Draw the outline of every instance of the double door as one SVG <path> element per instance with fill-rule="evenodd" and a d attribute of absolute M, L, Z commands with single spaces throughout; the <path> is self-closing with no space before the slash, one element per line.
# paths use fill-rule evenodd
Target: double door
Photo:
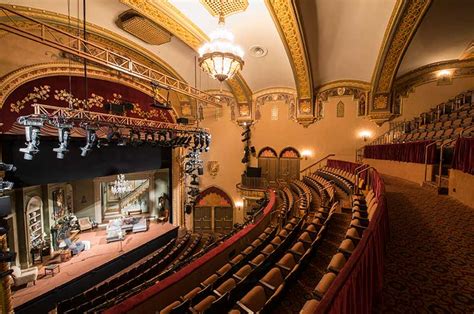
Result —
<path fill-rule="evenodd" d="M 275 183 L 278 178 L 285 180 L 297 179 L 299 178 L 300 164 L 300 160 L 297 158 L 272 158 L 260 157 L 258 160 L 258 164 L 262 171 L 262 177 L 266 178 L 270 183 Z"/>
<path fill-rule="evenodd" d="M 231 231 L 233 224 L 233 212 L 232 207 L 206 206 L 195 207 L 194 214 L 194 232 L 222 232 Z"/>

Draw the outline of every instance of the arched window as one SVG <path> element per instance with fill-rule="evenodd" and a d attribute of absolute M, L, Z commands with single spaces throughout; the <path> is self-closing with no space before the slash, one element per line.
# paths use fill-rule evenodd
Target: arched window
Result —
<path fill-rule="evenodd" d="M 269 147 L 265 147 L 260 150 L 258 157 L 258 165 L 262 170 L 262 177 L 266 178 L 270 183 L 274 183 L 278 177 L 278 157 L 276 152 L 273 148 Z"/>
<path fill-rule="evenodd" d="M 286 147 L 280 152 L 279 169 L 279 177 L 284 180 L 297 179 L 299 178 L 300 164 L 300 154 L 295 148 L 291 147 Z"/>
<path fill-rule="evenodd" d="M 231 230 L 233 226 L 233 204 L 231 198 L 222 190 L 213 186 L 202 191 L 196 199 L 196 204 L 193 216 L 194 227 L 194 231 L 206 231 L 225 232 Z"/>

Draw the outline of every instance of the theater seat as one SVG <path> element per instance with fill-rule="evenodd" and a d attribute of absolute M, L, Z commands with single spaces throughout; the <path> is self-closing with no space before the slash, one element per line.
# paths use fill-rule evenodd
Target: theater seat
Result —
<path fill-rule="evenodd" d="M 303 242 L 298 241 L 291 247 L 289 251 L 294 254 L 302 256 L 306 251 L 305 247 Z"/>
<path fill-rule="evenodd" d="M 267 299 L 266 296 L 265 291 L 263 287 L 259 285 L 257 285 L 248 292 L 248 293 L 237 303 L 243 307 L 241 308 L 247 309 L 253 312 L 257 312 L 261 310 L 265 305 Z"/>
<path fill-rule="evenodd" d="M 172 303 L 166 307 L 162 309 L 159 313 L 162 314 L 167 314 L 171 313 L 172 309 L 180 305 L 181 303 L 180 301 L 176 301 Z"/>
<path fill-rule="evenodd" d="M 327 291 L 336 277 L 336 273 L 329 272 L 324 275 L 319 282 L 313 292 L 317 297 L 320 300 L 324 295 Z"/>
<path fill-rule="evenodd" d="M 215 272 L 219 275 L 222 276 L 227 273 L 227 272 L 231 270 L 232 266 L 230 263 L 228 263 L 223 266 L 217 271 Z"/>
<path fill-rule="evenodd" d="M 235 279 L 231 278 L 230 278 L 225 281 L 218 287 L 214 290 L 220 295 L 223 295 L 231 290 L 236 287 L 236 284 Z"/>
<path fill-rule="evenodd" d="M 284 284 L 284 279 L 280 269 L 276 267 L 273 267 L 259 282 L 265 285 L 272 290 L 274 290 L 278 288 L 283 282 Z"/>
<path fill-rule="evenodd" d="M 287 253 L 275 264 L 278 266 L 283 269 L 287 272 L 289 272 L 295 267 L 297 263 L 294 258 L 293 254 L 289 253 Z"/>
<path fill-rule="evenodd" d="M 197 312 L 198 313 L 203 313 L 208 309 L 210 308 L 212 304 L 217 298 L 217 297 L 213 295 L 210 295 L 206 297 L 205 298 L 195 305 L 194 304 L 193 310 Z"/>
<path fill-rule="evenodd" d="M 306 302 L 303 307 L 300 311 L 299 313 L 302 314 L 312 314 L 316 313 L 317 308 L 319 305 L 320 301 L 319 301 L 315 299 L 311 299 Z"/>
<path fill-rule="evenodd" d="M 237 255 L 229 261 L 230 264 L 235 265 L 242 261 L 244 258 L 245 257 L 241 254 L 239 254 Z"/>
<path fill-rule="evenodd" d="M 214 274 L 212 275 L 202 282 L 201 285 L 205 287 L 210 285 L 217 281 L 217 279 L 220 277 L 216 274 Z"/>
<path fill-rule="evenodd" d="M 252 269 L 250 265 L 244 265 L 244 266 L 240 268 L 237 272 L 235 272 L 233 276 L 237 279 L 239 280 L 243 280 L 245 278 L 251 273 Z M 258 255 L 254 260 L 259 256 L 261 256 L 262 255 Z M 264 260 L 264 256 L 263 258 L 262 262 Z"/>
<path fill-rule="evenodd" d="M 265 255 L 269 255 L 275 251 L 275 249 L 273 245 L 271 244 L 269 244 L 260 252 Z"/>
<path fill-rule="evenodd" d="M 276 246 L 280 245 L 282 242 L 281 238 L 277 236 L 270 242 L 270 243 Z"/>
<path fill-rule="evenodd" d="M 266 258 L 265 255 L 261 254 L 260 254 L 255 257 L 255 258 L 250 261 L 250 265 L 251 264 L 255 266 L 259 266 Z"/>
<path fill-rule="evenodd" d="M 336 273 L 336 274 L 339 273 L 344 266 L 346 262 L 346 260 L 345 256 L 341 253 L 336 253 L 332 258 L 328 266 L 327 270 Z"/>
<path fill-rule="evenodd" d="M 182 300 L 188 300 L 194 298 L 202 289 L 199 287 L 197 287 L 195 288 L 183 296 L 182 295 Z"/>
<path fill-rule="evenodd" d="M 342 241 L 340 246 L 339 247 L 339 251 L 344 252 L 342 253 L 347 253 L 351 254 L 355 247 L 355 246 L 352 240 L 350 239 L 346 239 Z"/>

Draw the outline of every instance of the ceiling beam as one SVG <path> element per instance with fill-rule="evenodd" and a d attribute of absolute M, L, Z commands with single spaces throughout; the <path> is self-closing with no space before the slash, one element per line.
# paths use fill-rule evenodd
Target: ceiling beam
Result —
<path fill-rule="evenodd" d="M 392 103 L 392 89 L 395 78 L 404 55 L 414 35 L 430 5 L 433 0 L 397 0 L 393 13 L 386 31 L 373 76 L 371 95 L 369 103 L 369 115 L 371 119 L 380 125 L 396 116 L 400 113 L 399 108 Z"/>
<path fill-rule="evenodd" d="M 264 0 L 277 28 L 286 50 L 293 72 L 298 98 L 296 120 L 305 126 L 312 124 L 316 119 L 313 101 L 313 89 L 310 69 L 304 42 L 297 14 L 293 4 L 293 0 Z"/>

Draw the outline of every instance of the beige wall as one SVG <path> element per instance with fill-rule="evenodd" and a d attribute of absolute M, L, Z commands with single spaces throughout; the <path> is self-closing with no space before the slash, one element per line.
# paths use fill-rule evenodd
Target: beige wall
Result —
<path fill-rule="evenodd" d="M 474 195 L 473 191 L 474 183 L 474 176 L 463 172 L 459 170 L 451 169 L 449 177 L 449 195 L 455 198 L 461 202 L 473 208 L 474 208 Z"/>
<path fill-rule="evenodd" d="M 288 105 L 282 101 L 268 102 L 261 107 L 261 119 L 251 128 L 252 136 L 251 145 L 255 146 L 257 152 L 265 146 L 270 146 L 280 153 L 283 148 L 291 146 L 300 151 L 307 150 L 312 151 L 312 155 L 306 160 L 301 160 L 301 169 L 330 153 L 335 153 L 338 159 L 354 161 L 356 149 L 364 145 L 363 140 L 359 138 L 358 133 L 362 130 L 370 130 L 375 136 L 386 131 L 386 125 L 379 127 L 365 117 L 357 117 L 357 103 L 350 96 L 330 98 L 325 104 L 324 111 L 324 118 L 306 128 L 294 121 L 289 119 Z M 201 178 L 201 190 L 213 185 L 218 187 L 230 195 L 235 202 L 241 200 L 236 186 L 245 167 L 241 162 L 244 145 L 241 141 L 241 132 L 244 130 L 231 120 L 230 110 L 227 106 L 222 112 L 222 116 L 217 118 L 214 109 L 208 108 L 205 112 L 205 119 L 201 125 L 210 129 L 212 136 L 211 150 L 207 153 L 202 153 L 205 167 L 205 174 Z M 215 178 L 211 177 L 206 168 L 208 161 L 219 161 L 220 170 Z M 336 117 L 336 105 L 340 100 L 345 104 L 345 113 L 343 118 Z M 271 120 L 271 113 L 273 105 L 278 108 L 278 120 Z M 235 215 L 237 223 L 243 218 L 244 212 L 240 211 Z M 251 164 L 257 166 L 257 158 L 252 157 Z"/>
<path fill-rule="evenodd" d="M 92 179 L 83 180 L 72 182 L 73 191 L 74 199 L 73 197 L 74 205 L 73 209 L 75 214 L 78 218 L 89 217 L 95 217 L 95 205 L 94 184 Z"/>
<path fill-rule="evenodd" d="M 436 81 L 416 87 L 412 93 L 409 93 L 408 97 L 402 99 L 402 116 L 396 120 L 409 120 L 420 115 L 422 113 L 428 111 L 432 108 L 454 97 L 458 94 L 469 89 L 474 89 L 474 77 L 468 77 L 466 78 L 459 78 L 453 79 L 453 84 L 449 85 L 444 85 L 438 86 Z"/>
<path fill-rule="evenodd" d="M 378 172 L 392 176 L 398 177 L 407 180 L 417 183 L 421 185 L 423 184 L 425 176 L 425 164 L 403 162 L 386 160 L 368 159 L 364 159 L 364 162 L 377 169 Z M 426 176 L 428 179 L 432 177 L 433 165 L 427 165 L 427 174 Z"/>

